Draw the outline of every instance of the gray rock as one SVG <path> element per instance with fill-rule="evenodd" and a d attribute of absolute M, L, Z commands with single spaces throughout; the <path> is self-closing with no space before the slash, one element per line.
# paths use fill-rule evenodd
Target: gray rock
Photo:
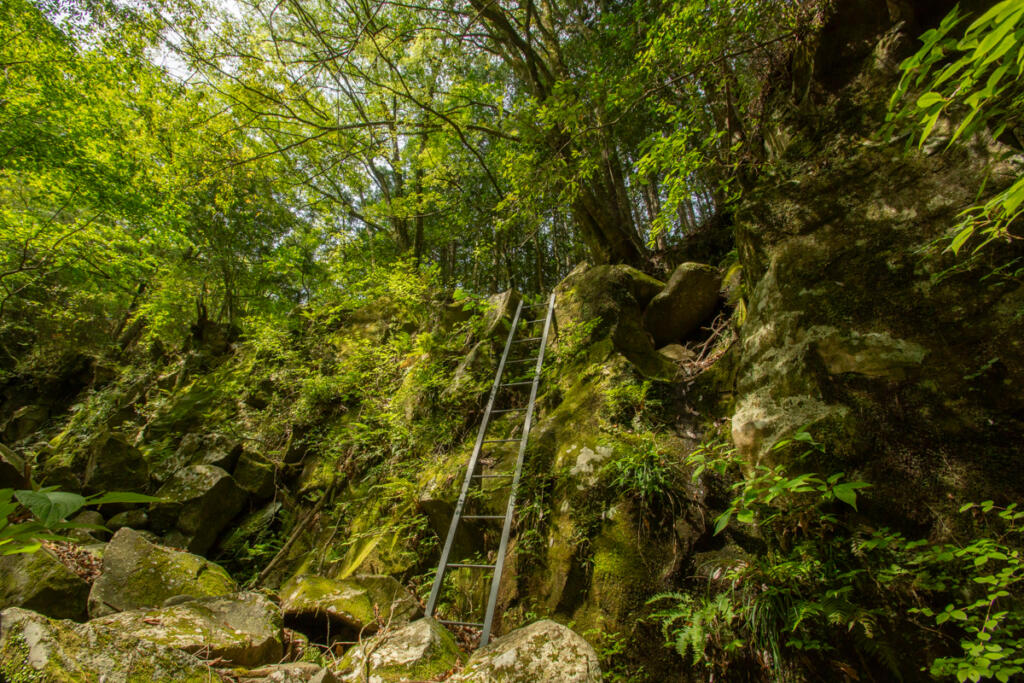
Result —
<path fill-rule="evenodd" d="M 711 317 L 719 302 L 721 279 L 717 269 L 707 265 L 689 262 L 681 264 L 673 273 L 664 289 L 651 300 L 644 313 L 643 322 L 646 329 L 653 336 L 656 347 L 681 340 L 693 332 Z"/>
<path fill-rule="evenodd" d="M 114 535 L 104 552 L 102 573 L 93 585 L 88 598 L 89 615 L 94 618 L 120 611 L 161 606 L 168 598 L 179 595 L 190 595 L 198 598 L 228 595 L 237 591 L 237 585 L 222 568 L 202 557 L 161 547 L 148 542 L 142 535 L 128 528 L 123 528 Z"/>
<path fill-rule="evenodd" d="M 148 513 L 143 509 L 138 508 L 118 513 L 109 519 L 106 525 L 112 531 L 117 531 L 122 528 L 126 527 L 137 530 L 145 529 L 148 525 Z"/>
<path fill-rule="evenodd" d="M 377 612 L 394 626 L 406 623 L 420 615 L 421 609 L 418 603 L 408 591 L 392 577 L 381 575 L 359 575 L 346 579 L 334 579 L 308 574 L 302 574 L 292 579 L 281 588 L 282 608 L 286 616 L 325 616 L 356 631 L 366 628 L 366 632 L 374 633 Z"/>
<path fill-rule="evenodd" d="M 0 489 L 6 488 L 17 489 L 26 489 L 31 487 L 26 475 L 25 461 L 11 449 L 0 443 Z"/>
<path fill-rule="evenodd" d="M 335 683 L 339 680 L 330 671 L 315 664 L 304 662 L 293 662 L 263 667 L 245 672 L 239 675 L 239 680 L 245 683 Z"/>
<path fill-rule="evenodd" d="M 244 490 L 252 494 L 255 498 L 263 500 L 273 496 L 275 488 L 275 468 L 272 462 L 263 456 L 249 451 L 244 451 L 239 458 L 233 474 L 236 483 Z"/>
<path fill-rule="evenodd" d="M 478 650 L 471 656 L 464 670 L 449 681 L 464 683 L 473 682 L 534 683 L 600 683 L 602 676 L 596 652 L 581 636 L 561 625 L 549 620 L 543 620 L 513 631 Z"/>
<path fill-rule="evenodd" d="M 16 410 L 8 420 L 3 429 L 2 436 L 3 440 L 8 443 L 14 443 L 20 441 L 34 432 L 49 418 L 49 409 L 42 405 L 28 405 Z"/>
<path fill-rule="evenodd" d="M 80 624 L 64 620 L 53 620 L 22 608 L 11 608 L 0 612 L 0 680 L 57 683 L 125 683 L 140 681 L 221 681 L 215 672 L 194 656 L 162 645 L 150 644 L 141 649 L 130 635 L 94 623 Z"/>
<path fill-rule="evenodd" d="M 127 441 L 124 435 L 116 433 L 108 433 L 93 444 L 90 450 L 85 472 L 84 485 L 86 489 L 93 492 L 106 491 L 128 491 L 145 492 L 149 486 L 149 467 L 141 452 Z"/>
<path fill-rule="evenodd" d="M 0 556 L 0 609 L 11 607 L 20 607 L 38 612 L 56 618 L 82 620 L 86 619 L 86 603 L 90 589 L 88 583 L 69 569 L 48 550 L 44 548 L 34 553 Z"/>
<path fill-rule="evenodd" d="M 281 613 L 275 604 L 259 593 L 242 593 L 221 597 L 190 599 L 175 605 L 149 610 L 132 610 L 95 619 L 90 624 L 103 628 L 114 630 L 131 638 L 196 654 L 206 658 L 219 658 L 234 664 L 248 667 L 278 662 L 283 654 Z"/>
<path fill-rule="evenodd" d="M 175 541 L 192 552 L 203 553 L 212 546 L 218 535 L 241 510 L 246 500 L 246 494 L 228 473 L 219 467 L 208 465 L 193 465 L 179 471 L 155 493 L 164 502 L 153 504 L 149 512 L 150 526 L 153 530 L 161 533 L 176 530 L 181 534 Z"/>
<path fill-rule="evenodd" d="M 434 680 L 454 668 L 459 655 L 458 647 L 453 637 L 441 624 L 430 618 L 424 618 L 412 622 L 400 628 L 385 632 L 359 643 L 348 650 L 340 666 L 341 680 L 348 682 L 386 683 L 415 680 Z"/>
<path fill-rule="evenodd" d="M 110 533 L 101 529 L 80 528 L 71 530 L 67 533 L 69 538 L 79 543 L 90 544 L 100 543 L 110 538 Z M 105 526 L 103 515 L 94 510 L 83 510 L 74 516 L 70 521 L 79 524 L 83 524 L 91 526 Z"/>

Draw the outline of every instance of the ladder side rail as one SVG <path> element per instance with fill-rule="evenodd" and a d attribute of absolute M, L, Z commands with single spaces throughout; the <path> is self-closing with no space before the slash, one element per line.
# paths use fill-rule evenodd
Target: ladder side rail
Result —
<path fill-rule="evenodd" d="M 535 403 L 543 366 L 543 360 L 554 311 L 555 295 L 552 291 L 548 305 L 548 311 L 545 323 L 527 409 L 520 446 L 504 519 L 501 539 L 492 575 L 489 595 L 480 642 L 481 648 L 489 642 L 507 547 L 509 541 L 517 490 L 522 472 Z"/>
<path fill-rule="evenodd" d="M 473 478 L 497 394 L 506 362 L 523 308 L 523 301 L 521 298 L 510 328 L 503 353 L 499 363 L 471 457 L 469 461 L 465 477 L 449 528 L 432 588 L 425 609 L 425 616 L 432 617 L 441 588 L 457 529 Z"/>

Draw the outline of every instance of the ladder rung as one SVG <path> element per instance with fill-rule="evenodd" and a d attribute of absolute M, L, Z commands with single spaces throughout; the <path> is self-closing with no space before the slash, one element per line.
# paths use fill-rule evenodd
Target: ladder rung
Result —
<path fill-rule="evenodd" d="M 538 341 L 542 339 L 542 337 L 531 337 L 517 340 L 513 340 L 511 343 L 515 344 L 516 343 L 522 343 L 534 341 Z"/>
<path fill-rule="evenodd" d="M 527 410 L 526 406 L 521 408 L 514 408 L 498 410 L 492 410 L 491 413 L 493 414 L 497 413 L 520 412 Z"/>
<path fill-rule="evenodd" d="M 500 387 L 523 386 L 532 385 L 534 381 L 521 381 L 517 382 L 504 383 L 499 385 Z"/>
<path fill-rule="evenodd" d="M 481 564 L 459 563 L 452 563 L 447 565 L 447 568 L 460 568 L 483 569 L 493 569 L 497 566 L 493 564 Z"/>
<path fill-rule="evenodd" d="M 506 515 L 462 515 L 462 519 L 504 519 Z"/>
<path fill-rule="evenodd" d="M 537 356 L 532 358 L 512 359 L 505 362 L 509 363 L 532 362 L 537 360 Z"/>
<path fill-rule="evenodd" d="M 540 319 L 528 320 L 524 322 L 527 324 L 531 324 L 539 322 L 543 322 L 547 319 L 546 318 L 542 318 Z"/>
<path fill-rule="evenodd" d="M 436 621 L 442 624 L 449 625 L 482 628 L 485 624 L 479 623 L 437 619 Z"/>
<path fill-rule="evenodd" d="M 483 444 L 492 443 L 518 442 L 522 440 L 519 438 L 514 439 L 507 439 L 487 440 L 483 441 Z"/>
<path fill-rule="evenodd" d="M 510 473 L 499 473 L 495 474 L 475 474 L 471 476 L 478 478 L 492 478 L 513 477 L 514 475 Z"/>

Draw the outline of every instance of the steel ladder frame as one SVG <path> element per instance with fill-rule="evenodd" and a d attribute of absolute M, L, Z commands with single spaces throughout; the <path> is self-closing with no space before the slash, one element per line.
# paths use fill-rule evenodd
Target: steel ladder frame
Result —
<path fill-rule="evenodd" d="M 504 349 L 495 376 L 473 451 L 470 457 L 465 477 L 449 528 L 432 588 L 425 609 L 426 616 L 433 616 L 447 570 L 451 568 L 492 569 L 490 590 L 483 623 L 438 620 L 446 625 L 481 627 L 480 647 L 486 645 L 490 639 L 506 552 L 510 537 L 517 491 L 522 472 L 541 374 L 546 346 L 553 318 L 555 296 L 553 292 L 549 297 L 542 336 L 533 338 L 514 340 L 524 308 L 538 308 L 544 304 L 524 307 L 522 299 L 518 304 Z M 516 341 L 540 341 L 528 403 L 525 409 L 494 411 L 494 404 L 499 390 L 503 385 L 501 381 L 511 348 Z M 455 563 L 449 561 L 457 530 L 462 519 L 503 519 L 502 535 L 494 565 Z M 464 515 L 463 511 L 474 479 L 512 476 L 505 515 Z M 520 444 L 514 472 L 510 474 L 475 475 L 484 443 L 513 442 L 518 440 Z M 522 435 L 519 439 L 485 440 L 492 414 L 525 410 Z M 517 382 L 513 385 L 524 385 L 528 382 Z"/>

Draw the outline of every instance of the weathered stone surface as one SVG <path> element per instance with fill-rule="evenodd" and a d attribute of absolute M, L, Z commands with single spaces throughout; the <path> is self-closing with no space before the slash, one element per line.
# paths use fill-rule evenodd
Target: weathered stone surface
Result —
<path fill-rule="evenodd" d="M 192 552 L 203 553 L 211 547 L 218 535 L 241 510 L 245 502 L 246 494 L 229 474 L 221 468 L 209 465 L 195 465 L 180 470 L 155 493 L 164 502 L 152 504 L 149 515 L 151 528 L 158 532 L 179 531 L 180 537 L 174 537 L 175 543 L 179 543 Z"/>
<path fill-rule="evenodd" d="M 556 320 L 560 333 L 569 331 L 571 339 L 582 347 L 589 347 L 588 364 L 601 363 L 613 349 L 623 355 L 644 374 L 650 377 L 674 377 L 676 370 L 675 365 L 655 351 L 651 336 L 643 327 L 642 316 L 645 304 L 660 287 L 660 283 L 625 265 L 590 266 L 584 263 L 573 270 L 556 288 Z M 611 348 L 599 342 L 606 338 L 611 342 Z"/>
<path fill-rule="evenodd" d="M 275 487 L 275 467 L 269 460 L 261 455 L 247 451 L 243 451 L 232 475 L 239 487 L 261 500 L 269 498 L 273 495 Z"/>
<path fill-rule="evenodd" d="M 509 327 L 522 296 L 513 289 L 490 296 L 487 302 L 487 311 L 484 317 L 484 327 L 483 338 L 486 339 L 497 336 L 507 335 Z"/>
<path fill-rule="evenodd" d="M 140 533 L 128 528 L 122 528 L 113 536 L 104 553 L 102 572 L 93 585 L 88 598 L 89 615 L 93 618 L 120 611 L 161 606 L 168 598 L 184 595 L 198 598 L 228 595 L 237 591 L 237 585 L 221 567 L 199 556 L 171 550 L 148 542 Z"/>
<path fill-rule="evenodd" d="M 397 629 L 390 630 L 359 643 L 349 649 L 340 665 L 341 680 L 348 682 L 383 683 L 422 680 L 433 680 L 454 668 L 459 651 L 453 636 L 439 623 L 429 618 L 422 618 Z"/>
<path fill-rule="evenodd" d="M 115 514 L 107 522 L 105 526 L 115 532 L 122 528 L 126 527 L 137 530 L 147 529 L 149 521 L 148 514 L 145 509 L 137 508 Z"/>
<path fill-rule="evenodd" d="M 23 459 L 11 449 L 0 443 L 0 488 L 23 489 L 29 488 L 30 484 L 25 475 L 25 464 Z"/>
<path fill-rule="evenodd" d="M 79 543 L 86 544 L 93 544 L 100 543 L 109 539 L 111 533 L 102 529 L 92 528 L 80 528 L 70 530 L 67 535 L 71 539 Z M 94 527 L 106 527 L 103 515 L 95 510 L 82 510 L 69 520 L 74 523 L 88 525 Z"/>
<path fill-rule="evenodd" d="M 145 492 L 149 486 L 149 467 L 141 452 L 131 444 L 123 434 L 108 433 L 96 441 L 90 449 L 84 480 L 85 487 L 90 491 L 128 491 Z"/>
<path fill-rule="evenodd" d="M 44 548 L 34 553 L 0 556 L 0 609 L 11 607 L 21 607 L 55 618 L 81 620 L 86 618 L 86 603 L 90 588 L 87 582 L 75 574 L 62 563 L 48 550 Z"/>
<path fill-rule="evenodd" d="M 218 658 L 237 665 L 250 667 L 279 661 L 283 654 L 281 613 L 277 606 L 260 593 L 241 593 L 220 597 L 190 599 L 175 605 L 156 609 L 127 611 L 95 619 L 89 624 L 119 632 L 131 638 L 181 650 L 211 659 Z"/>
<path fill-rule="evenodd" d="M 461 673 L 450 680 L 462 683 L 474 682 L 533 683 L 599 683 L 602 677 L 597 654 L 583 638 L 571 630 L 553 621 L 543 620 L 513 631 L 474 653 Z"/>
<path fill-rule="evenodd" d="M 804 103 L 796 104 L 788 87 L 770 93 L 765 107 L 771 123 L 766 151 L 773 173 L 753 183 L 735 209 L 736 237 L 746 294 L 747 316 L 740 330 L 732 433 L 741 456 L 751 462 L 786 457 L 770 447 L 803 425 L 824 445 L 828 460 L 801 467 L 827 467 L 873 484 L 865 493 L 884 523 L 928 524 L 956 512 L 957 500 L 1016 499 L 1024 494 L 1024 470 L 1019 465 L 1020 434 L 1024 433 L 1024 394 L 1016 390 L 1024 381 L 1024 292 L 1017 281 L 996 284 L 994 274 L 1020 256 L 1019 245 L 991 244 L 969 260 L 946 251 L 961 212 L 978 200 L 979 187 L 994 193 L 1020 176 L 1018 153 L 983 135 L 947 146 L 950 132 L 940 120 L 932 137 L 938 148 L 905 153 L 902 140 L 883 145 L 875 135 L 887 115 L 883 93 L 892 92 L 900 77 L 898 65 L 915 47 L 906 27 L 920 21 L 928 3 L 900 3 L 906 22 L 895 28 L 884 3 L 873 2 L 870 22 L 863 3 L 838 3 L 824 33 L 830 48 L 810 53 Z M 813 117 L 797 113 L 805 105 L 814 107 Z"/>
<path fill-rule="evenodd" d="M 207 683 L 221 680 L 220 676 L 193 655 L 161 645 L 150 644 L 143 648 L 129 635 L 91 623 L 81 624 L 63 620 L 51 620 L 34 612 L 18 608 L 11 608 L 0 612 L 0 679 L 17 683 L 135 683 L 143 681 L 178 681 L 186 683 Z"/>
<path fill-rule="evenodd" d="M 2 437 L 6 443 L 15 443 L 30 435 L 43 425 L 49 415 L 49 408 L 44 405 L 27 405 L 15 411 L 3 428 Z"/>
<path fill-rule="evenodd" d="M 286 616 L 324 616 L 357 630 L 367 627 L 368 632 L 375 631 L 375 604 L 383 619 L 394 625 L 404 624 L 422 613 L 419 604 L 393 577 L 376 575 L 357 575 L 348 579 L 331 579 L 310 574 L 302 574 L 289 581 L 281 590 L 282 608 Z"/>
<path fill-rule="evenodd" d="M 262 667 L 248 671 L 238 672 L 238 678 L 245 683 L 336 683 L 338 679 L 329 670 L 312 663 L 304 662 L 294 662 Z"/>
<path fill-rule="evenodd" d="M 645 329 L 653 336 L 655 345 L 660 346 L 681 340 L 697 330 L 700 325 L 710 319 L 719 303 L 721 282 L 721 277 L 717 269 L 703 264 L 689 262 L 682 264 L 675 269 L 664 289 L 651 300 L 644 313 L 643 321 Z"/>

